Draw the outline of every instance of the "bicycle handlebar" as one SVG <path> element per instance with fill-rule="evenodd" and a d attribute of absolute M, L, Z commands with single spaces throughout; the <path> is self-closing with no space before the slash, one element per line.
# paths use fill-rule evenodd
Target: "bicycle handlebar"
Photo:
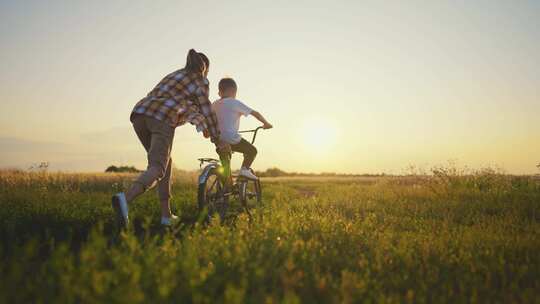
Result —
<path fill-rule="evenodd" d="M 262 128 L 264 127 L 260 126 L 255 129 L 249 130 L 243 130 L 238 132 L 241 133 L 254 133 L 252 139 L 251 143 L 252 145 L 255 141 L 257 133 L 260 129 L 264 129 Z"/>

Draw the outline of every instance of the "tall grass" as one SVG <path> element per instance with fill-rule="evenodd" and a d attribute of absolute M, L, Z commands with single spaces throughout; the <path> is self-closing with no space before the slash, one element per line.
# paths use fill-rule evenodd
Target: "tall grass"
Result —
<path fill-rule="evenodd" d="M 173 189 L 173 207 L 182 218 L 182 224 L 171 231 L 158 229 L 159 211 L 155 193 L 147 193 L 130 208 L 135 227 L 118 235 L 113 232 L 109 196 L 133 179 L 132 175 L 101 175 L 0 172 L 0 226 L 2 232 L 0 294 L 0 302 L 41 303 L 105 302 L 156 303 L 244 303 L 389 302 L 486 303 L 537 302 L 540 297 L 540 185 L 534 178 L 509 176 L 490 170 L 464 172 L 449 168 L 437 168 L 433 174 L 402 177 L 326 179 L 320 178 L 264 180 L 264 207 L 253 211 L 252 221 L 243 213 L 233 211 L 230 219 L 223 225 L 216 220 L 206 227 L 197 222 L 195 181 L 192 175 L 177 176 Z"/>

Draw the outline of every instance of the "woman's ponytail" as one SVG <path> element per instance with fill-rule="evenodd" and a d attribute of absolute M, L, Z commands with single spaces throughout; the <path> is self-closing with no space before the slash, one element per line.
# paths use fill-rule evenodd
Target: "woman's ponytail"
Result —
<path fill-rule="evenodd" d="M 191 72 L 203 74 L 207 67 L 207 65 L 201 57 L 194 49 L 190 49 L 187 56 L 185 69 Z"/>

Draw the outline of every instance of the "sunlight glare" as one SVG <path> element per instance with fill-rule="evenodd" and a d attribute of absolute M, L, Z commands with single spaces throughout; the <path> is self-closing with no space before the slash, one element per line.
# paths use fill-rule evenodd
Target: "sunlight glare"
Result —
<path fill-rule="evenodd" d="M 304 130 L 303 134 L 304 134 L 305 143 L 310 152 L 316 154 L 333 150 L 336 143 L 336 138 L 338 134 L 337 129 L 334 123 L 326 119 L 311 119 L 305 123 Z"/>

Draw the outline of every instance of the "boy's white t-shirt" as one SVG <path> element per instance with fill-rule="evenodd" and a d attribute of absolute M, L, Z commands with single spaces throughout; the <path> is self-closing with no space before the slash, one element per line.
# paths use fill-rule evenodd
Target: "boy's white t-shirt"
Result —
<path fill-rule="evenodd" d="M 230 144 L 238 144 L 241 140 L 241 135 L 238 133 L 239 129 L 241 115 L 248 116 L 253 110 L 237 99 L 231 98 L 223 98 L 213 102 L 212 108 L 217 117 L 219 129 L 221 134 L 220 137 L 221 140 Z"/>

